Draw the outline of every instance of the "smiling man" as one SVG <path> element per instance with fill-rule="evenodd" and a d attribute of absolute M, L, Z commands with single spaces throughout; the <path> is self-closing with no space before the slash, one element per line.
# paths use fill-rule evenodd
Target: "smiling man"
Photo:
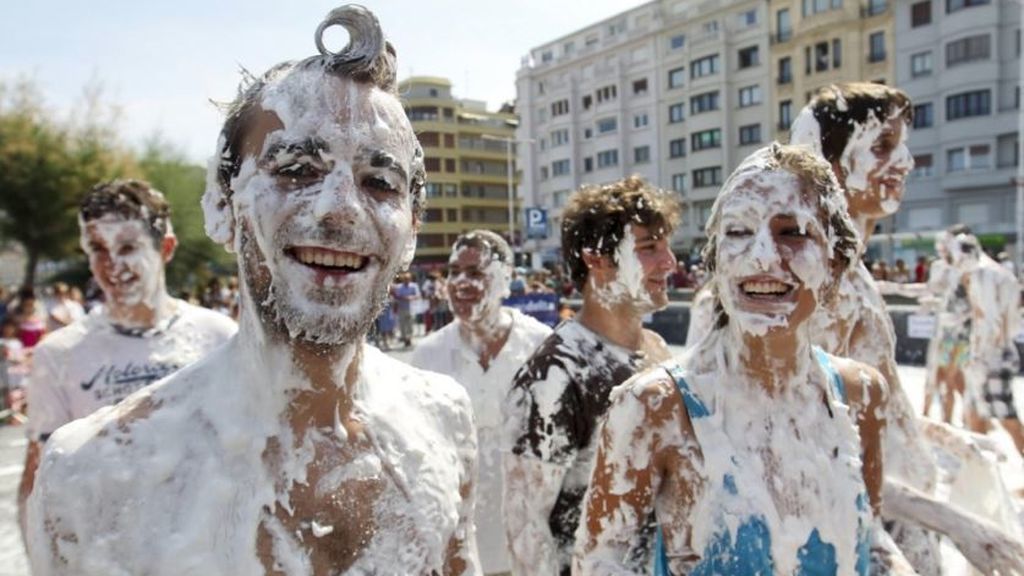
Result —
<path fill-rule="evenodd" d="M 679 207 L 671 197 L 650 187 L 636 176 L 600 187 L 585 187 L 572 196 L 562 214 L 562 254 L 577 289 L 583 293 L 583 307 L 573 320 L 562 323 L 543 343 L 517 374 L 505 408 L 505 431 L 512 445 L 505 462 L 505 521 L 515 574 L 569 574 L 576 529 L 596 450 L 595 432 L 609 405 L 611 389 L 639 371 L 671 357 L 663 338 L 641 326 L 643 317 L 668 305 L 667 280 L 677 264 L 668 244 L 679 215 Z M 644 546 L 632 552 L 643 556 L 650 551 Z"/>
<path fill-rule="evenodd" d="M 197 364 L 126 400 L 113 410 L 77 422 L 53 435 L 40 468 L 40 481 L 29 502 L 29 553 L 35 574 L 272 575 L 395 574 L 474 574 L 478 572 L 472 518 L 476 447 L 469 398 L 451 378 L 415 370 L 362 343 L 366 333 L 386 301 L 389 282 L 411 261 L 423 200 L 424 156 L 395 93 L 395 53 L 372 13 L 355 5 L 333 10 L 315 34 L 321 55 L 277 66 L 242 90 L 224 125 L 203 203 L 208 234 L 237 254 L 241 280 L 241 327 L 235 339 Z M 340 53 L 330 53 L 321 43 L 322 30 L 337 23 L 347 28 L 351 42 Z"/>
<path fill-rule="evenodd" d="M 472 401 L 478 437 L 479 457 L 478 495 L 475 516 L 481 564 L 485 574 L 506 574 L 510 567 L 502 520 L 501 425 L 501 409 L 509 391 L 514 375 L 551 331 L 547 326 L 513 308 L 502 306 L 502 300 L 509 295 L 513 260 L 512 251 L 504 239 L 489 230 L 477 230 L 460 235 L 454 243 L 449 261 L 448 300 L 456 320 L 423 339 L 417 346 L 411 362 L 414 366 L 452 376 L 465 387 Z"/>
<path fill-rule="evenodd" d="M 25 500 L 31 492 L 43 444 L 61 426 L 121 400 L 136 391 L 193 362 L 229 339 L 238 327 L 227 317 L 168 296 L 165 284 L 165 266 L 173 256 L 177 241 L 171 228 L 170 209 L 162 194 L 145 183 L 137 180 L 118 180 L 97 185 L 83 200 L 79 209 L 80 243 L 88 258 L 90 269 L 105 297 L 105 305 L 89 316 L 50 334 L 35 348 L 32 373 L 27 386 L 29 409 L 29 444 L 19 494 L 19 516 L 23 517 Z"/>

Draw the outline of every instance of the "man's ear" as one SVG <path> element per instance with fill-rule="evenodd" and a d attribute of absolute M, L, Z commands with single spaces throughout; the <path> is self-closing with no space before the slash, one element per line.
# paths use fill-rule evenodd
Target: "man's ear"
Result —
<path fill-rule="evenodd" d="M 421 226 L 420 216 L 414 211 L 412 218 L 412 233 L 407 241 L 403 252 L 400 270 L 407 270 L 414 258 L 418 234 Z"/>
<path fill-rule="evenodd" d="M 204 218 L 204 227 L 207 234 L 214 242 L 220 244 L 229 252 L 234 252 L 235 218 L 233 212 L 233 203 L 219 182 L 217 168 L 220 161 L 219 155 L 215 155 L 210 161 L 207 173 L 207 185 L 201 201 Z"/>
<path fill-rule="evenodd" d="M 166 234 L 161 242 L 161 253 L 163 261 L 166 264 L 172 260 L 176 250 L 178 243 L 176 236 L 172 234 Z"/>

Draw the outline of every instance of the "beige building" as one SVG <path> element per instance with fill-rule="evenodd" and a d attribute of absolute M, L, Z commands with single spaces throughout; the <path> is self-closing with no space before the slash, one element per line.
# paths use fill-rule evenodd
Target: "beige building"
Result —
<path fill-rule="evenodd" d="M 508 237 L 510 228 L 510 217 L 518 219 L 519 201 L 510 201 L 510 170 L 513 190 L 518 181 L 514 174 L 516 116 L 508 106 L 497 112 L 488 112 L 484 102 L 453 97 L 451 81 L 443 78 L 419 76 L 406 79 L 399 83 L 399 89 L 406 112 L 425 152 L 427 208 L 423 225 L 419 234 L 415 261 L 419 263 L 437 263 L 447 261 L 451 245 L 459 233 L 480 228 L 489 229 Z"/>
<path fill-rule="evenodd" d="M 832 83 L 859 80 L 893 84 L 895 80 L 893 0 L 770 0 L 771 54 L 773 68 L 772 99 L 774 117 L 773 132 L 778 140 L 787 140 L 790 123 L 817 89 Z"/>

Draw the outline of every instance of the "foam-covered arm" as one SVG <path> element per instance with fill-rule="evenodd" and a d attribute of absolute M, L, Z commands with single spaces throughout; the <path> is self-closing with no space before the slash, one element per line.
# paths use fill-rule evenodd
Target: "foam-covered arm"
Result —
<path fill-rule="evenodd" d="M 509 455 L 505 456 L 503 464 L 505 477 L 503 500 L 503 511 L 506 533 L 511 559 L 511 573 L 518 575 L 557 575 L 559 571 L 558 552 L 555 540 L 549 526 L 549 519 L 559 494 L 567 469 L 563 465 L 526 455 Z"/>
<path fill-rule="evenodd" d="M 886 478 L 884 489 L 884 512 L 887 518 L 898 519 L 918 524 L 948 537 L 975 568 L 986 574 L 1024 574 L 1024 543 L 1010 536 L 991 523 L 947 503 L 938 501 L 931 497 L 891 478 Z"/>
<path fill-rule="evenodd" d="M 876 519 L 872 530 L 870 575 L 900 576 L 913 576 L 917 574 L 909 562 L 904 556 L 883 526 Z"/>
<path fill-rule="evenodd" d="M 1005 460 L 1006 456 L 996 443 L 988 437 L 963 429 L 954 427 L 948 424 L 927 418 L 919 418 L 918 423 L 920 428 L 930 442 L 954 456 L 963 461 L 970 461 L 989 462 L 985 456 L 984 451 L 992 453 L 1001 461 Z"/>

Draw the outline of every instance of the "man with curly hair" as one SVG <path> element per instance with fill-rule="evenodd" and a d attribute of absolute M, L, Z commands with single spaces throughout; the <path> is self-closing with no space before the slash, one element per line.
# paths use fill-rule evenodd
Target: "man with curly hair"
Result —
<path fill-rule="evenodd" d="M 634 176 L 608 185 L 582 188 L 571 197 L 562 215 L 562 254 L 572 280 L 583 296 L 583 307 L 574 319 L 564 322 L 548 337 L 516 375 L 504 410 L 505 432 L 512 447 L 505 457 L 505 521 L 514 574 L 569 574 L 575 534 L 595 454 L 597 424 L 608 408 L 610 391 L 638 371 L 671 357 L 663 338 L 642 326 L 643 317 L 668 305 L 667 282 L 677 263 L 668 245 L 680 213 L 676 200 Z M 646 556 L 649 546 L 641 546 L 632 553 Z"/>

